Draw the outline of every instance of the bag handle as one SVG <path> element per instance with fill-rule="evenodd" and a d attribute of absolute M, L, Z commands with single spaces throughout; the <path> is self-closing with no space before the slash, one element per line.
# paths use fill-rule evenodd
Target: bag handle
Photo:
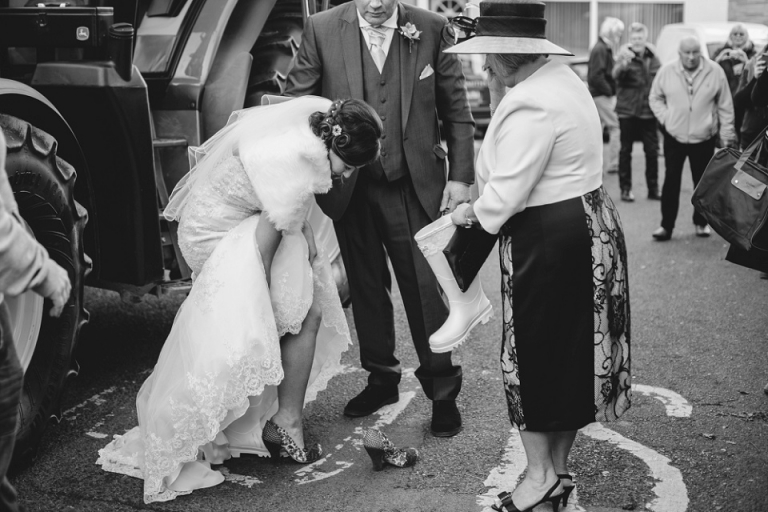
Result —
<path fill-rule="evenodd" d="M 762 150 L 763 140 L 764 137 L 762 131 L 750 144 L 743 152 L 734 167 L 737 171 L 741 171 L 743 166 L 755 150 L 758 149 Z"/>

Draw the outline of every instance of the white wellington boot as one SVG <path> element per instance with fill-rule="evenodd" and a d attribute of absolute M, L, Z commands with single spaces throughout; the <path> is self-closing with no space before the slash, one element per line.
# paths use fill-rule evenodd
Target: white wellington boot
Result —
<path fill-rule="evenodd" d="M 450 310 L 448 319 L 437 331 L 430 336 L 429 342 L 432 352 L 437 353 L 449 352 L 465 340 L 473 328 L 480 323 L 486 324 L 492 316 L 492 306 L 483 291 L 479 277 L 474 280 L 466 292 L 462 292 L 455 280 L 450 267 L 442 252 L 456 229 L 449 216 L 444 216 L 419 231 L 414 237 L 419 247 L 425 256 L 448 300 Z"/>

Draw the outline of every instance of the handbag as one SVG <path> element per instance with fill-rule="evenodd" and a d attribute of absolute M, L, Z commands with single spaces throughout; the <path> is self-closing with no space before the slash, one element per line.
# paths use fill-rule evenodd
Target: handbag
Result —
<path fill-rule="evenodd" d="M 745 250 L 755 249 L 768 252 L 768 242 L 765 236 L 755 237 L 764 228 L 768 214 L 768 200 L 766 196 L 768 185 L 768 168 L 749 158 L 757 151 L 758 156 L 763 149 L 764 137 L 762 132 L 742 153 L 728 147 L 717 151 L 708 164 L 692 196 L 692 203 L 697 212 L 701 214 L 718 234 L 733 245 Z"/>
<path fill-rule="evenodd" d="M 455 279 L 462 292 L 466 292 L 474 280 L 482 266 L 488 257 L 496 242 L 498 235 L 489 233 L 478 226 L 477 227 L 456 229 L 453 235 L 443 250 L 446 259 L 453 273 Z"/>

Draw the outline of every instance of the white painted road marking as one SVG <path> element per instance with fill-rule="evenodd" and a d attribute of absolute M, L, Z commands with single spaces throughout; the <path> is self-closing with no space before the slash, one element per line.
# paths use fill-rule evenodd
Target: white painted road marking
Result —
<path fill-rule="evenodd" d="M 62 418 L 66 418 L 68 421 L 72 421 L 78 416 L 73 414 L 76 410 L 80 409 L 90 404 L 95 404 L 93 405 L 99 406 L 103 404 L 107 401 L 104 397 L 104 395 L 110 394 L 116 391 L 116 387 L 113 386 L 93 396 L 81 403 L 67 410 L 62 413 Z"/>
<path fill-rule="evenodd" d="M 690 417 L 692 412 L 692 406 L 679 394 L 667 389 L 638 384 L 632 384 L 632 390 L 646 396 L 650 396 L 658 400 L 664 404 L 668 416 L 677 417 Z"/>
<path fill-rule="evenodd" d="M 628 451 L 639 458 L 649 467 L 651 476 L 657 481 L 653 489 L 657 497 L 651 502 L 646 504 L 646 508 L 654 512 L 686 512 L 689 502 L 686 488 L 680 470 L 670 465 L 670 460 L 657 452 L 636 442 L 626 438 L 598 423 L 593 423 L 584 428 L 580 432 L 597 440 L 610 442 L 619 448 Z M 493 469 L 484 483 L 488 490 L 483 494 L 477 496 L 477 503 L 483 508 L 483 512 L 491 511 L 491 506 L 500 492 L 514 488 L 526 467 L 526 458 L 518 430 L 513 428 L 500 466 Z M 673 417 L 690 417 L 693 407 L 680 395 L 667 389 L 643 385 L 633 385 L 633 390 L 647 396 L 655 398 L 664 404 L 667 415 Z M 573 512 L 587 512 L 578 503 L 577 488 L 570 495 L 568 506 L 562 511 Z"/>
<path fill-rule="evenodd" d="M 300 485 L 323 480 L 341 473 L 356 463 L 349 461 L 334 461 L 338 467 L 328 471 L 322 471 L 318 469 L 331 459 L 344 448 L 346 442 L 351 441 L 352 446 L 359 452 L 362 448 L 362 437 L 363 427 L 356 427 L 353 435 L 344 439 L 344 443 L 335 446 L 333 451 L 314 463 L 305 466 L 293 473 L 298 476 L 294 481 Z M 381 408 L 373 414 L 380 417 L 370 428 L 379 429 L 392 423 L 401 414 L 416 395 L 417 381 L 414 376 L 414 369 L 405 369 L 403 373 L 401 387 L 409 390 L 400 393 L 400 398 L 398 402 Z"/>
<path fill-rule="evenodd" d="M 619 448 L 630 452 L 642 460 L 651 469 L 651 475 L 656 481 L 653 490 L 657 497 L 650 503 L 646 504 L 647 509 L 656 512 L 686 512 L 689 502 L 687 491 L 680 470 L 670 465 L 670 460 L 657 452 L 632 440 L 628 439 L 598 423 L 587 425 L 581 432 L 595 439 L 615 444 Z"/>
<path fill-rule="evenodd" d="M 264 483 L 257 478 L 251 476 L 247 476 L 231 473 L 229 469 L 223 466 L 217 469 L 224 475 L 226 481 L 250 488 L 254 485 Z"/>

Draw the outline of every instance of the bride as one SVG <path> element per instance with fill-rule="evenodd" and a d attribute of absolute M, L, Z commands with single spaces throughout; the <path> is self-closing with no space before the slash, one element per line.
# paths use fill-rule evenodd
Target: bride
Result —
<path fill-rule="evenodd" d="M 116 438 L 100 451 L 97 463 L 105 470 L 144 478 L 144 503 L 166 500 L 223 482 L 224 476 L 210 467 L 242 452 L 279 458 L 282 451 L 299 463 L 310 463 L 321 457 L 321 446 L 304 447 L 302 412 L 304 404 L 314 399 L 338 368 L 341 355 L 351 341 L 327 257 L 318 253 L 311 228 L 304 219 L 315 194 L 328 192 L 332 184 L 377 158 L 382 127 L 376 112 L 359 100 L 334 101 L 307 96 L 278 104 L 235 111 L 227 125 L 200 148 L 192 148 L 193 169 L 177 184 L 164 215 L 170 220 L 179 220 L 179 245 L 195 279 L 191 292 L 179 310 L 152 374 L 146 379 L 137 396 L 138 426 Z"/>

